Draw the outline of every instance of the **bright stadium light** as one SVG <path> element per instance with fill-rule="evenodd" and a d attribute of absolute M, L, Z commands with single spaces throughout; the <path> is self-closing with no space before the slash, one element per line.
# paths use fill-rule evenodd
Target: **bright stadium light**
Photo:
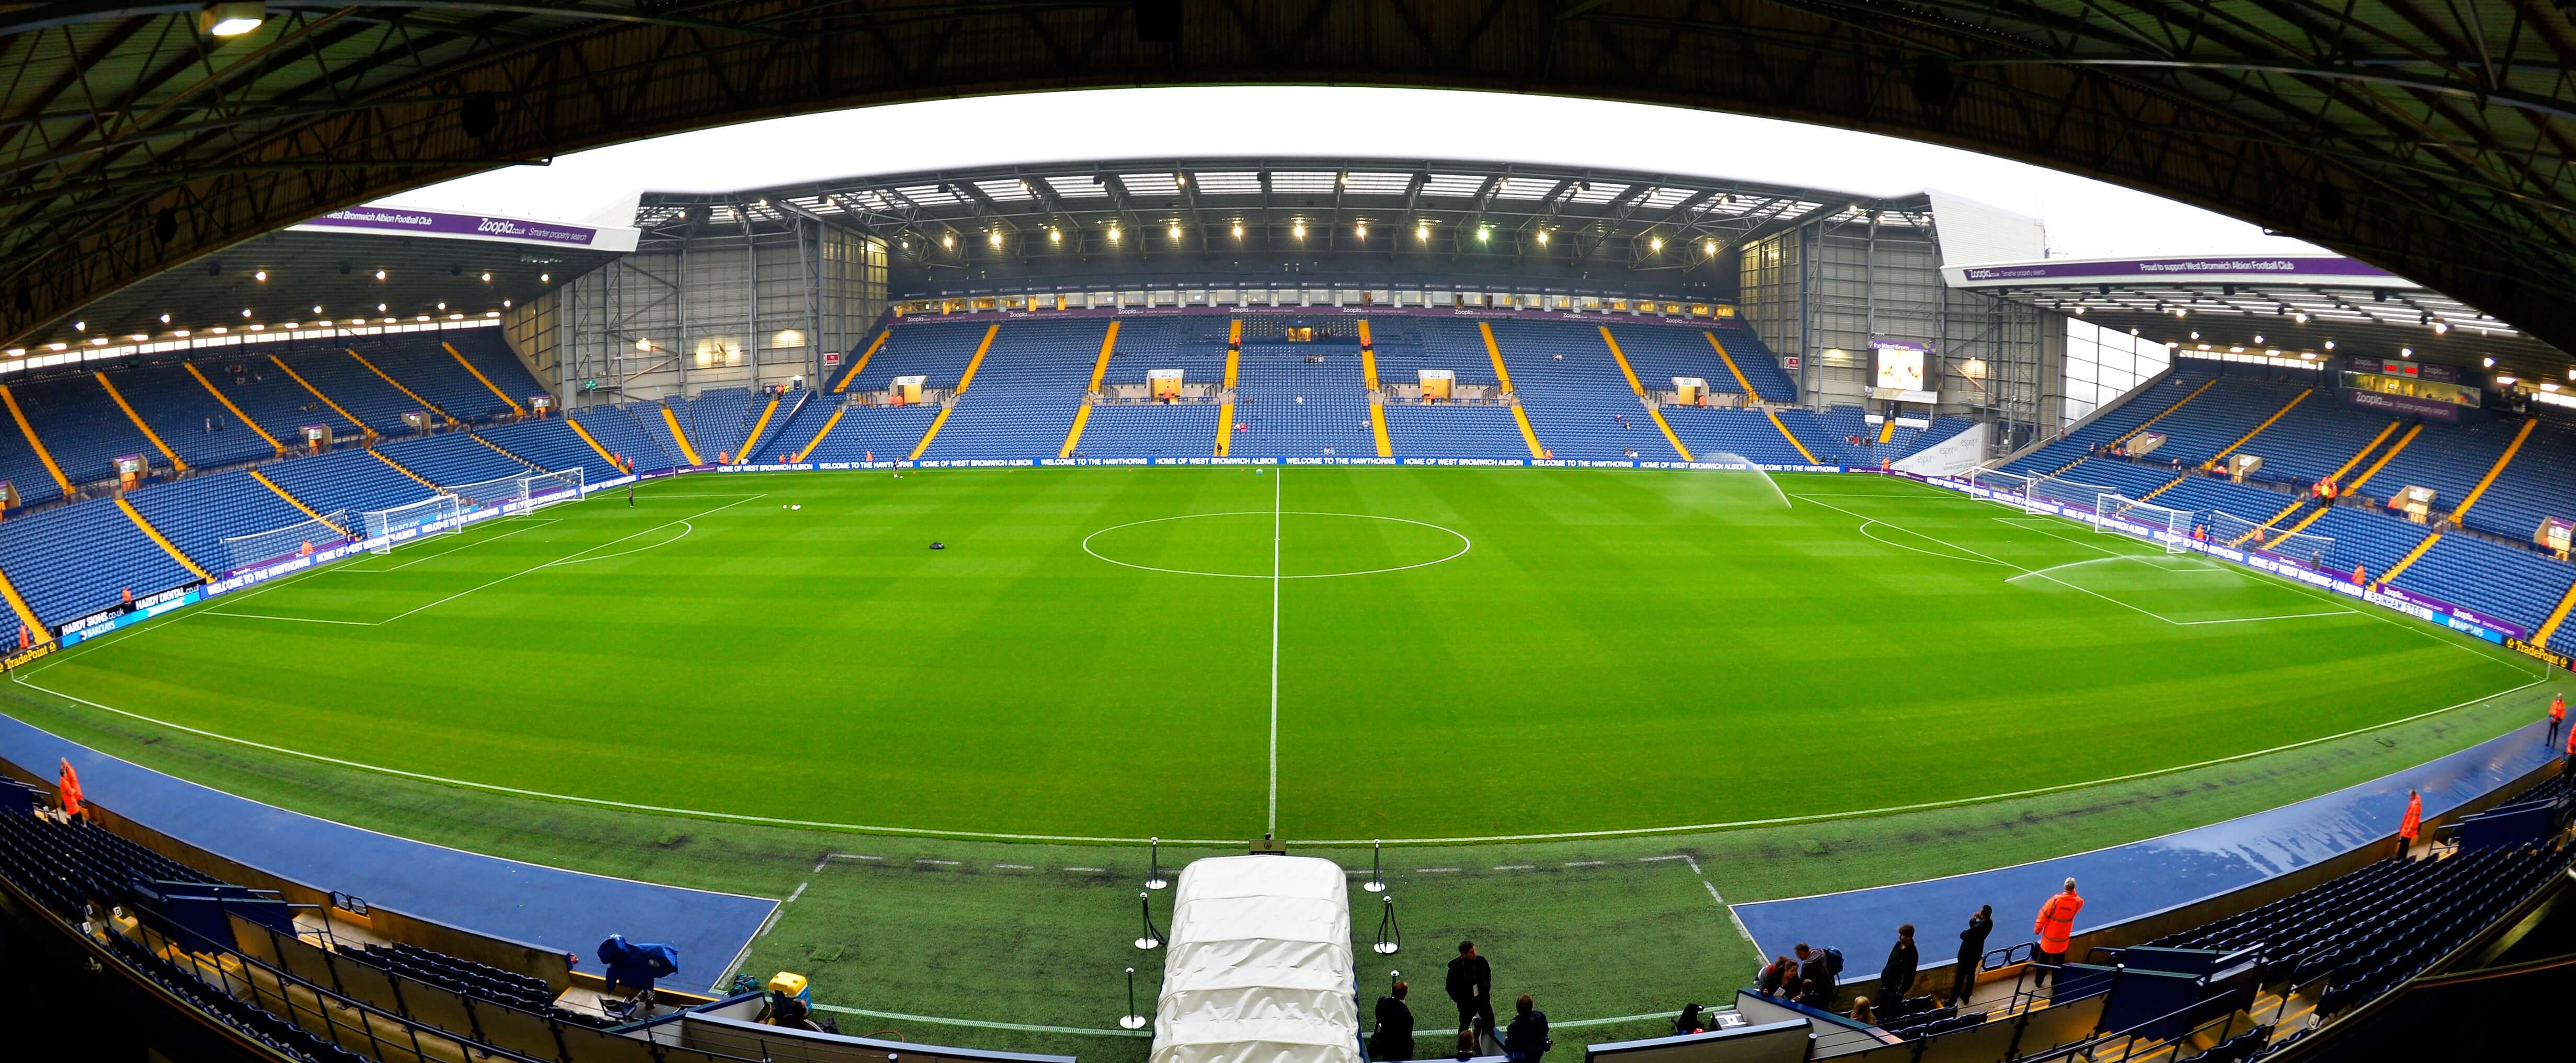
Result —
<path fill-rule="evenodd" d="M 2309 315 L 2304 311 L 2300 311 L 2293 314 L 2292 317 L 2295 323 L 2304 324 L 2309 320 Z"/>
<path fill-rule="evenodd" d="M 997 249 L 1001 247 L 1004 239 L 1002 233 L 998 229 L 988 232 L 988 245 Z"/>
<path fill-rule="evenodd" d="M 2337 344 L 2332 340 L 2324 341 L 2323 348 L 2327 350 L 2334 350 Z"/>
<path fill-rule="evenodd" d="M 648 339 L 639 337 L 636 341 L 635 347 L 639 351 L 648 351 L 652 349 Z"/>
<path fill-rule="evenodd" d="M 440 311 L 447 311 L 447 304 L 443 301 L 436 303 L 436 309 Z"/>
<path fill-rule="evenodd" d="M 127 338 L 132 341 L 138 343 L 149 341 L 150 337 L 148 334 L 136 333 L 138 334 L 129 334 Z"/>
<path fill-rule="evenodd" d="M 1292 228 L 1292 235 L 1295 239 L 1302 240 L 1306 233 L 1306 226 L 1301 220 L 1293 223 Z"/>
<path fill-rule="evenodd" d="M 387 270 L 379 269 L 374 272 L 374 279 L 381 281 L 387 280 Z"/>
<path fill-rule="evenodd" d="M 316 315 L 320 315 L 324 312 L 323 308 L 320 304 L 316 304 L 311 308 L 311 312 Z"/>
<path fill-rule="evenodd" d="M 1107 230 L 1107 237 L 1112 243 L 1117 242 L 1121 239 L 1122 231 L 1120 227 L 1113 224 Z"/>
<path fill-rule="evenodd" d="M 944 249 L 953 249 L 954 245 L 954 234 L 944 234 L 941 239 L 941 244 Z"/>
<path fill-rule="evenodd" d="M 165 312 L 160 314 L 158 319 L 161 324 L 170 324 L 172 319 L 169 313 Z"/>
<path fill-rule="evenodd" d="M 2178 320 L 2187 316 L 2187 310 L 2177 306 L 2173 311 L 2174 315 Z"/>
<path fill-rule="evenodd" d="M 2253 342 L 2259 345 L 2265 343 L 2265 336 L 2258 334 L 2253 337 Z"/>
<path fill-rule="evenodd" d="M 492 275 L 488 272 L 484 272 L 479 275 L 482 282 L 489 283 L 492 281 Z"/>
<path fill-rule="evenodd" d="M 2496 361 L 2490 356 L 2482 358 L 2482 366 L 2488 368 L 2494 367 Z M 2408 352 L 2411 353 L 2411 348 Z"/>
<path fill-rule="evenodd" d="M 1167 231 L 1167 235 L 1170 240 L 1177 241 L 1181 239 L 1182 235 L 1181 228 L 1176 222 L 1168 226 Z"/>
<path fill-rule="evenodd" d="M 1365 240 L 1368 235 L 1368 226 L 1364 221 L 1356 224 L 1354 230 L 1356 239 Z"/>
<path fill-rule="evenodd" d="M 376 305 L 377 312 L 381 313 L 388 311 L 388 304 L 381 302 Z"/>
<path fill-rule="evenodd" d="M 83 320 L 74 322 L 73 326 L 77 332 L 86 332 L 86 322 Z"/>
<path fill-rule="evenodd" d="M 2432 324 L 2432 331 L 2438 335 L 2445 334 L 2451 329 L 2447 322 L 2437 321 Z"/>
<path fill-rule="evenodd" d="M 541 283 L 550 283 L 550 273 L 541 273 L 540 278 Z"/>
<path fill-rule="evenodd" d="M 252 323 L 246 327 L 250 331 L 264 331 L 264 324 L 258 323 Z"/>
<path fill-rule="evenodd" d="M 1549 231 L 1542 229 L 1535 233 L 1536 242 L 1543 247 L 1548 245 L 1551 237 Z"/>
<path fill-rule="evenodd" d="M 1717 254 L 1718 248 L 1717 243 L 1712 239 L 1704 241 L 1703 249 L 1706 256 L 1713 257 Z"/>
<path fill-rule="evenodd" d="M 223 326 L 216 326 L 208 330 L 211 334 L 222 335 L 227 333 L 228 329 Z"/>
<path fill-rule="evenodd" d="M 1427 223 L 1417 223 L 1416 234 L 1418 241 L 1427 242 L 1430 237 L 1430 230 Z"/>
<path fill-rule="evenodd" d="M 250 308 L 245 308 L 240 311 L 240 316 L 247 318 L 252 317 L 252 312 Z"/>
<path fill-rule="evenodd" d="M 255 281 L 265 283 L 268 279 L 268 273 L 263 269 L 254 271 L 254 277 Z"/>
<path fill-rule="evenodd" d="M 68 343 L 58 341 L 47 343 L 46 348 L 51 351 L 61 351 L 67 349 Z"/>
<path fill-rule="evenodd" d="M 109 337 L 93 337 L 90 342 L 94 346 L 105 346 L 112 342 Z"/>
<path fill-rule="evenodd" d="M 1660 236 L 1650 237 L 1650 251 L 1659 253 L 1663 246 L 1663 241 Z"/>
<path fill-rule="evenodd" d="M 1233 224 L 1231 231 L 1233 237 L 1239 240 L 1243 237 L 1244 229 L 1240 222 Z"/>
<path fill-rule="evenodd" d="M 504 309 L 510 308 L 513 304 L 513 300 L 505 299 L 502 305 Z"/>
<path fill-rule="evenodd" d="M 229 38 L 244 35 L 258 28 L 265 21 L 265 4 L 260 0 L 218 0 L 207 4 L 200 11 L 200 27 L 203 32 L 218 38 Z"/>
<path fill-rule="evenodd" d="M 1477 232 L 1477 239 L 1479 243 L 1489 242 L 1492 231 L 1490 225 L 1480 225 Z"/>
<path fill-rule="evenodd" d="M 171 334 L 174 338 L 187 339 L 191 334 L 190 330 L 184 329 L 174 329 Z"/>
<path fill-rule="evenodd" d="M 2510 387 L 2519 383 L 2519 378 L 2511 375 L 2499 374 L 2494 379 L 2499 386 L 2506 387 Z"/>
<path fill-rule="evenodd" d="M 1050 243 L 1059 244 L 1062 242 L 1062 233 L 1060 229 L 1050 228 L 1049 233 L 1049 237 Z"/>

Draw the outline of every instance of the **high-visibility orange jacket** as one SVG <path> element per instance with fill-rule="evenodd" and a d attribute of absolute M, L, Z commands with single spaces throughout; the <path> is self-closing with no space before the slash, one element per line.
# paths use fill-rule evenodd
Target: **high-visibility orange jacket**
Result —
<path fill-rule="evenodd" d="M 2422 805 L 2420 794 L 2410 794 L 2408 804 L 2398 832 L 2400 837 L 2411 841 L 2419 837 L 2422 812 Z"/>
<path fill-rule="evenodd" d="M 2052 896 L 2040 909 L 2034 925 L 2034 932 L 2039 935 L 2041 951 L 2057 954 L 2065 953 L 2070 947 L 2073 921 L 2084 904 L 2083 898 L 2068 890 Z"/>
<path fill-rule="evenodd" d="M 2566 704 L 2563 696 L 2553 697 L 2549 715 L 2552 720 L 2563 720 L 2566 712 Z"/>
<path fill-rule="evenodd" d="M 60 771 L 58 784 L 61 803 L 64 813 L 71 815 L 81 814 L 83 802 L 83 793 L 76 773 L 66 759 L 60 759 Z"/>

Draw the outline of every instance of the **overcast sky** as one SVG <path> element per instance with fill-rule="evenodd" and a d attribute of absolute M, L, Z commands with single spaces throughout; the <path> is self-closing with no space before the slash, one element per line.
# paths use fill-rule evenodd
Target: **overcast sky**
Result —
<path fill-rule="evenodd" d="M 1976 153 L 1842 130 L 1704 111 L 1538 96 L 1374 88 L 1230 87 L 1104 90 L 912 103 L 758 122 L 648 140 L 556 158 L 551 166 L 508 168 L 390 197 L 386 203 L 548 219 L 598 221 L 628 212 L 638 191 L 722 191 L 869 174 L 979 165 L 1184 155 L 1330 155 L 1465 159 L 1591 166 L 1737 179 L 1891 196 L 1937 189 L 2044 220 L 2052 257 L 2315 251 L 2304 242 L 2268 235 L 2250 224 L 2129 189 Z"/>

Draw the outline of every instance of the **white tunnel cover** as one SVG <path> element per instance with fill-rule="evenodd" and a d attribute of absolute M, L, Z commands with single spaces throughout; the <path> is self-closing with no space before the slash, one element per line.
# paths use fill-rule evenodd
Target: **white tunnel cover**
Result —
<path fill-rule="evenodd" d="M 1198 860 L 1181 871 L 1175 895 L 1165 973 L 1156 1013 L 1151 1063 L 1361 1063 L 1347 879 L 1341 866 L 1325 859 L 1281 856 L 1242 856 Z"/>

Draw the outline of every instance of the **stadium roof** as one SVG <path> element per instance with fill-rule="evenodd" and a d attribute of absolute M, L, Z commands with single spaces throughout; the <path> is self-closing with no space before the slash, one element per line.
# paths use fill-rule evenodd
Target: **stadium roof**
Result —
<path fill-rule="evenodd" d="M 2055 259 L 1943 267 L 1950 284 L 1993 292 L 2144 337 L 2183 345 L 2287 352 L 2288 357 L 2331 352 L 2417 360 L 2539 379 L 2575 379 L 2576 358 L 2542 340 L 2441 293 L 2350 258 L 2309 255 L 2217 255 L 2139 259 Z"/>
<path fill-rule="evenodd" d="M 1466 241 L 1511 253 L 1581 259 L 1603 256 L 1637 269 L 1684 268 L 1707 257 L 1684 252 L 1713 244 L 1724 250 L 1810 221 L 1863 220 L 1878 212 L 1884 225 L 1924 226 L 1931 216 L 1925 195 L 1885 198 L 1736 180 L 1619 170 L 1481 161 L 1316 157 L 1166 158 L 1044 163 L 891 174 L 717 193 L 646 192 L 635 217 L 647 240 L 705 230 L 778 229 L 799 218 L 864 230 L 926 266 L 953 262 L 994 247 L 1025 255 L 1173 246 L 1176 226 L 1182 251 L 1212 251 L 1243 242 L 1231 232 L 1239 225 L 1253 242 L 1325 254 L 1358 248 L 1358 225 L 1375 226 L 1380 247 L 1392 240 L 1455 251 Z"/>
<path fill-rule="evenodd" d="M 1071 1 L 1063 3 L 721 0 L 268 0 L 248 31 L 214 37 L 207 4 L 56 0 L 0 10 L 0 170 L 0 337 L 15 337 L 142 278 L 289 224 L 449 177 L 597 145 L 751 118 L 922 98 L 1082 87 L 1221 83 L 1417 85 L 1572 95 L 1743 111 L 1962 146 L 2130 185 L 2308 238 L 2416 279 L 2560 343 L 2576 342 L 2576 40 L 2565 10 L 2529 0 L 2458 7 L 2401 0 L 1786 0 L 1711 7 L 1664 0 L 1414 0 L 1406 4 Z M 1499 105 L 1492 113 L 1276 116 L 1284 138 L 1328 139 L 1333 121 L 1490 122 L 1498 142 L 1534 135 Z M 1104 140 L 1151 115 L 1098 115 Z"/>

